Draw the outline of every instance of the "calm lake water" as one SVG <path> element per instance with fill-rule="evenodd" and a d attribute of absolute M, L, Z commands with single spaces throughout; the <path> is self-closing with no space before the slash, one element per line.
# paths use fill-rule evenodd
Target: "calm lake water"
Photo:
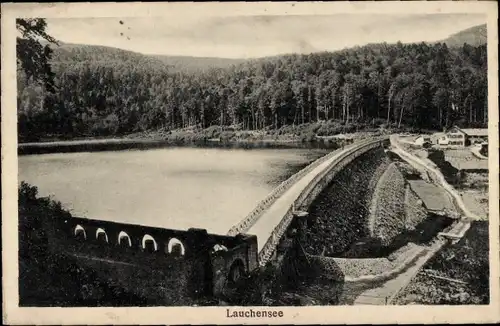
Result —
<path fill-rule="evenodd" d="M 184 148 L 180 147 L 144 150 L 50 154 L 19 156 L 19 182 L 25 181 L 38 187 L 40 196 L 52 196 L 70 210 L 74 216 L 170 228 L 185 229 L 192 227 L 205 228 L 210 232 L 225 234 L 232 225 L 244 217 L 276 186 L 304 166 L 328 151 L 317 149 L 222 149 Z"/>

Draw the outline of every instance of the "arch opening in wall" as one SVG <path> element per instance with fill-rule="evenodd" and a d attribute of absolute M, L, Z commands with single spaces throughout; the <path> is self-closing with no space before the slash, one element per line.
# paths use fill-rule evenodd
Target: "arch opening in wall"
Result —
<path fill-rule="evenodd" d="M 74 235 L 77 240 L 81 240 L 82 241 L 87 239 L 85 230 L 81 225 L 77 225 L 74 230 Z"/>
<path fill-rule="evenodd" d="M 166 247 L 166 253 L 170 254 L 177 257 L 184 256 L 185 254 L 185 248 L 183 244 L 179 239 L 175 238 L 171 238 L 168 243 Z"/>
<path fill-rule="evenodd" d="M 121 231 L 118 236 L 118 245 L 120 245 L 122 247 L 131 247 L 132 245 L 130 237 L 126 232 L 122 231 Z"/>
<path fill-rule="evenodd" d="M 98 228 L 96 232 L 96 239 L 100 242 L 104 242 L 108 243 L 108 237 L 104 229 L 100 228 Z"/>
<path fill-rule="evenodd" d="M 142 249 L 145 251 L 150 253 L 155 252 L 158 250 L 157 244 L 155 240 L 151 235 L 147 234 L 143 236 L 142 243 Z"/>
<path fill-rule="evenodd" d="M 236 286 L 245 276 L 245 267 L 243 261 L 238 258 L 233 261 L 229 270 L 228 279 L 228 286 L 231 288 Z"/>

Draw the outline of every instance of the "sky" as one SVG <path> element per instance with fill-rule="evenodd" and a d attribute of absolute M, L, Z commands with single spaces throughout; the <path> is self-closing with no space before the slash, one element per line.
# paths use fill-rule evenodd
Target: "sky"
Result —
<path fill-rule="evenodd" d="M 289 53 L 307 53 L 323 51 L 333 51 L 352 46 L 383 42 L 392 43 L 399 41 L 405 43 L 426 41 L 430 42 L 444 39 L 454 33 L 470 27 L 486 23 L 486 15 L 476 14 L 421 14 L 415 15 L 389 14 L 336 14 L 332 15 L 296 15 L 220 16 L 147 17 L 79 18 L 47 18 L 48 33 L 62 42 L 81 44 L 104 45 L 147 54 L 194 56 L 199 57 L 252 58 Z"/>

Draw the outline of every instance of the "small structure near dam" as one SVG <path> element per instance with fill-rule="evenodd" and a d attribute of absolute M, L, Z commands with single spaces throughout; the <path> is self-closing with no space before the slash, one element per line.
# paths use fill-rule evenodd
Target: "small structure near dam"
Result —
<path fill-rule="evenodd" d="M 100 278 L 142 298 L 153 304 L 176 305 L 187 305 L 203 297 L 223 296 L 225 291 L 230 291 L 238 282 L 242 276 L 249 273 L 257 267 L 257 236 L 243 235 L 229 236 L 210 234 L 204 229 L 190 229 L 185 231 L 72 217 L 64 219 L 53 219 L 44 226 L 48 234 L 48 247 L 50 252 L 69 256 L 81 264 L 94 270 Z"/>

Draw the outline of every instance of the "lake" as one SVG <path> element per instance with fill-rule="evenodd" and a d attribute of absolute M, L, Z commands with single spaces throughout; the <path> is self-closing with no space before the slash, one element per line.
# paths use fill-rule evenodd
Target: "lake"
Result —
<path fill-rule="evenodd" d="M 328 152 L 323 149 L 235 149 L 170 147 L 157 149 L 96 152 L 65 153 L 19 156 L 19 182 L 24 181 L 38 187 L 40 196 L 51 196 L 62 203 L 74 216 L 168 228 L 185 229 L 192 227 L 204 228 L 213 233 L 225 234 L 229 228 L 247 215 L 257 204 L 280 183 L 309 163 Z"/>

